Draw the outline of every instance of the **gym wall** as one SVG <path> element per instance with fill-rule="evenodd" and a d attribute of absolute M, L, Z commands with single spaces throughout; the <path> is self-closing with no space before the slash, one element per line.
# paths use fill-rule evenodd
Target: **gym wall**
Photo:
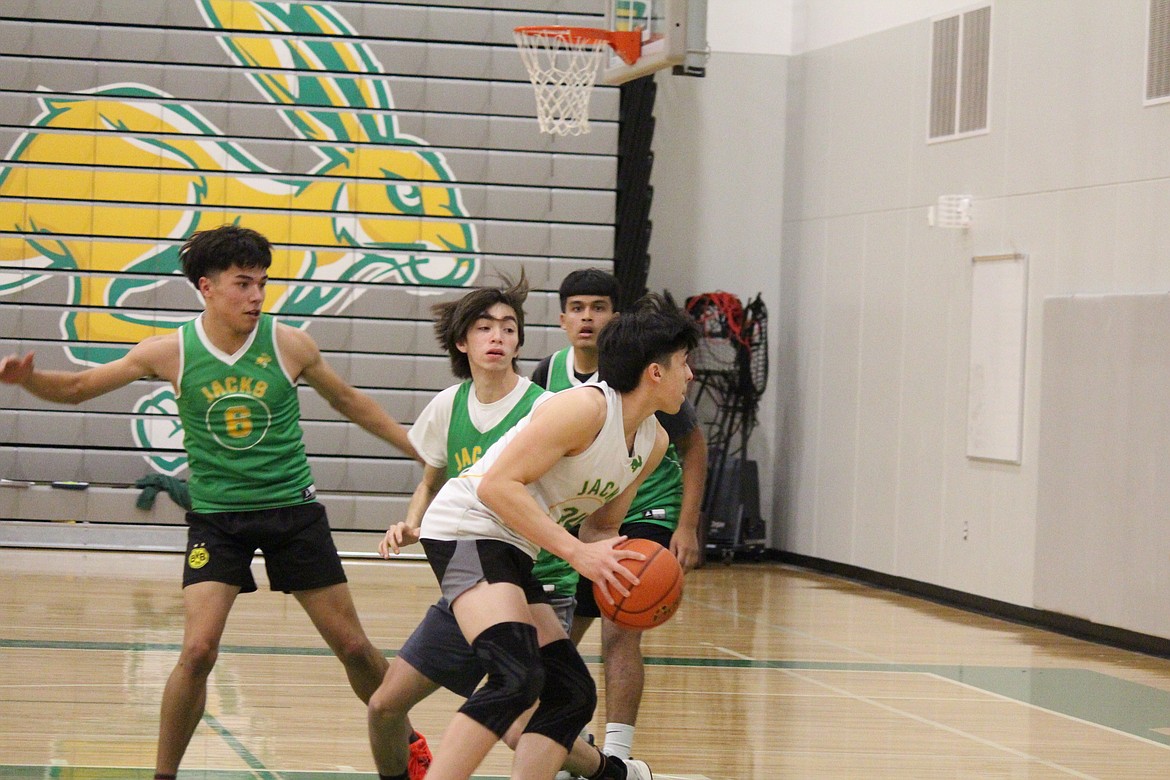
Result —
<path fill-rule="evenodd" d="M 575 267 L 612 266 L 618 90 L 599 87 L 591 100 L 592 133 L 565 140 L 538 132 L 533 91 L 513 42 L 512 29 L 521 24 L 600 24 L 601 4 L 587 0 L 496 0 L 490 9 L 454 2 L 246 2 L 242 0 L 72 0 L 0 4 L 0 349 L 0 355 L 33 351 L 41 368 L 71 370 L 115 360 L 145 336 L 172 331 L 201 310 L 200 299 L 178 269 L 177 250 L 194 231 L 234 222 L 263 231 L 276 245 L 265 309 L 308 331 L 339 373 L 408 425 L 436 392 L 455 381 L 431 331 L 431 304 L 459 296 L 466 288 L 525 273 L 531 284 L 524 368 L 562 344 L 555 287 Z M 49 404 L 11 386 L 0 387 L 0 478 L 34 485 L 0 490 L 0 543 L 96 543 L 95 524 L 129 524 L 132 529 L 170 528 L 164 535 L 132 534 L 114 546 L 170 546 L 183 519 L 179 507 L 161 495 L 150 510 L 136 509 L 136 481 L 151 473 L 183 479 L 187 472 L 171 386 L 145 379 L 76 408 Z M 341 418 L 310 389 L 302 389 L 303 429 L 316 483 L 335 529 L 380 532 L 400 517 L 422 470 L 380 441 Z M 53 481 L 89 482 L 87 490 L 53 489 Z"/>

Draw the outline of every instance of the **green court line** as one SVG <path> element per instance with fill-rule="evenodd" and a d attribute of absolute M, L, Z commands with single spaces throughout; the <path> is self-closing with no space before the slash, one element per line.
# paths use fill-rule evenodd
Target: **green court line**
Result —
<path fill-rule="evenodd" d="M 934 675 L 1012 700 L 1111 729 L 1163 745 L 1170 745 L 1170 736 L 1155 729 L 1170 729 L 1170 692 L 1086 669 L 974 666 L 861 662 L 821 662 L 813 661 L 725 658 L 647 657 L 643 659 L 647 666 L 813 671 L 872 672 Z M 0 639 L 0 649 L 83 650 L 134 652 L 178 652 L 180 645 L 164 643 L 100 642 Z M 250 646 L 222 646 L 220 654 L 323 656 L 333 655 L 327 648 Z M 598 656 L 585 656 L 587 662 L 600 663 Z M 237 741 L 237 751 L 246 750 Z M 253 765 L 263 769 L 257 760 Z"/>
<path fill-rule="evenodd" d="M 202 719 L 206 723 L 222 738 L 244 762 L 258 772 L 253 776 L 263 780 L 280 780 L 279 776 L 267 771 L 262 761 L 252 753 L 226 728 L 211 714 L 205 712 Z"/>

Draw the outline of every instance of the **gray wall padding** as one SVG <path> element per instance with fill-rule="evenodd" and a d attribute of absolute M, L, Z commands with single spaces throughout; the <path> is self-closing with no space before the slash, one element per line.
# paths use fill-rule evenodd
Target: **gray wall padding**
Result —
<path fill-rule="evenodd" d="M 1170 589 L 1170 294 L 1090 295 L 1048 298 L 1044 305 L 1035 597 L 1036 607 L 1150 635 L 1170 637 L 1170 614 L 1164 605 Z"/>

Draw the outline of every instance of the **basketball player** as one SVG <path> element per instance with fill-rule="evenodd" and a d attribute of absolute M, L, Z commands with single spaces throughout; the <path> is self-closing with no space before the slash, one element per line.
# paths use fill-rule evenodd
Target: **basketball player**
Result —
<path fill-rule="evenodd" d="M 267 238 L 250 229 L 229 225 L 195 234 L 180 250 L 181 269 L 205 301 L 202 314 L 173 333 L 147 338 L 114 362 L 78 372 L 36 371 L 32 354 L 0 360 L 0 381 L 18 385 L 44 400 L 78 404 L 146 377 L 167 380 L 175 389 L 190 471 L 189 489 L 194 509 L 187 513 L 188 539 L 183 580 L 185 623 L 182 650 L 163 692 L 155 779 L 172 780 L 205 708 L 208 677 L 214 665 L 226 620 L 238 594 L 258 589 L 249 568 L 256 548 L 263 550 L 271 589 L 293 593 L 343 665 L 354 693 L 367 703 L 388 669 L 386 658 L 368 640 L 356 613 L 323 507 L 315 501 L 315 489 L 304 447 L 296 383 L 303 379 L 344 416 L 403 452 L 417 458 L 404 429 L 371 398 L 350 386 L 326 363 L 312 337 L 261 312 L 272 253 Z"/>
<path fill-rule="evenodd" d="M 435 305 L 437 337 L 450 356 L 453 373 L 464 381 L 441 392 L 420 414 L 408 435 L 425 463 L 424 477 L 414 492 L 405 520 L 390 527 L 378 548 L 383 558 L 418 540 L 418 528 L 424 512 L 443 485 L 476 460 L 507 430 L 527 414 L 544 391 L 516 371 L 516 360 L 524 339 L 524 302 L 528 292 L 523 276 L 518 284 L 503 288 L 483 288 L 466 294 L 460 301 Z M 408 710 L 442 686 L 466 698 L 471 696 L 486 672 L 461 632 L 445 598 L 434 604 L 392 661 L 380 688 L 369 700 L 369 726 L 371 743 L 380 780 L 400 780 L 407 765 Z M 577 739 L 565 763 L 567 771 L 586 777 L 610 780 L 653 780 L 645 762 L 608 759 L 584 740 Z M 572 619 L 576 580 L 559 590 L 554 582 L 543 586 L 564 628 Z M 524 725 L 511 726 L 504 740 L 514 746 Z"/>
<path fill-rule="evenodd" d="M 659 466 L 638 491 L 619 531 L 625 537 L 651 539 L 674 553 L 685 573 L 699 563 L 698 525 L 707 467 L 707 449 L 695 408 L 688 399 L 676 414 L 658 411 L 657 416 L 672 442 Z M 597 269 L 586 269 L 569 273 L 560 286 L 561 322 L 571 345 L 539 362 L 532 380 L 553 392 L 597 380 L 598 356 L 597 335 L 617 314 L 618 282 L 611 274 Z M 606 728 L 603 749 L 608 755 L 629 759 L 637 715 L 643 693 L 645 676 L 641 646 L 642 631 L 626 629 L 607 620 L 602 622 L 602 656 L 605 676 Z M 592 582 L 581 578 L 576 593 L 577 605 L 570 635 L 576 645 L 600 613 L 593 597 Z M 543 578 L 574 575 L 572 569 L 542 550 L 533 569 Z"/>
<path fill-rule="evenodd" d="M 487 680 L 454 715 L 428 774 L 430 780 L 466 780 L 514 720 L 539 700 L 517 743 L 512 777 L 552 778 L 594 710 L 597 694 L 591 677 L 532 574 L 532 561 L 539 549 L 546 549 L 598 584 L 608 602 L 638 582 L 621 563 L 624 558 L 645 559 L 640 553 L 614 549 L 617 528 L 641 480 L 656 467 L 667 447 L 667 436 L 653 416 L 657 410 L 678 411 L 691 376 L 686 357 L 697 341 L 697 328 L 691 319 L 656 296 L 648 296 L 630 314 L 611 323 L 601 334 L 600 382 L 568 390 L 544 401 L 499 440 L 469 469 L 443 486 L 424 515 L 420 532 L 423 548 L 462 631 L 487 671 Z M 569 531 L 579 526 L 579 538 Z"/>
<path fill-rule="evenodd" d="M 611 273 L 595 268 L 572 271 L 563 280 L 558 290 L 561 310 L 560 325 L 569 339 L 569 346 L 541 360 L 533 374 L 533 381 L 542 386 L 555 391 L 595 380 L 598 368 L 598 336 L 604 326 L 617 315 L 617 306 L 620 290 L 617 280 Z"/>

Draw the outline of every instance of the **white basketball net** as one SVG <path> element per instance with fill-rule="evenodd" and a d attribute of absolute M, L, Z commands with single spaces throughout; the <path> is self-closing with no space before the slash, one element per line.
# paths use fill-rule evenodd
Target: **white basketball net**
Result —
<path fill-rule="evenodd" d="M 541 132 L 558 135 L 577 135 L 589 132 L 588 111 L 589 100 L 603 52 L 608 46 L 607 41 L 576 39 L 572 36 L 528 31 L 515 31 L 515 39 L 535 90 L 539 125 Z"/>

